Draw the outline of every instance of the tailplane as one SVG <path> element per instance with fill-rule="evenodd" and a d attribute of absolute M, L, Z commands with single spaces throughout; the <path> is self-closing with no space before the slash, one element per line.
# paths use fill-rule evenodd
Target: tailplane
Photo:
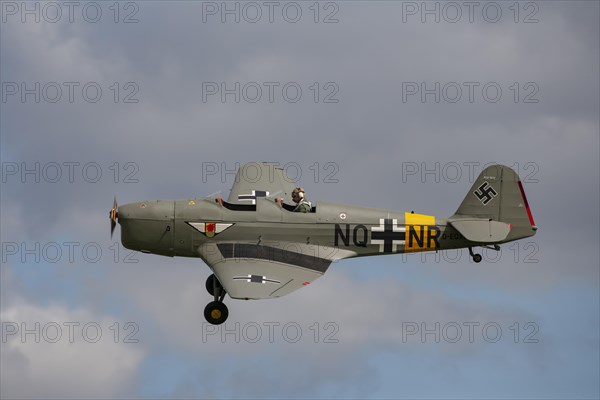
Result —
<path fill-rule="evenodd" d="M 516 172 L 507 166 L 499 165 L 493 165 L 488 167 L 480 174 L 454 215 L 447 221 L 468 240 L 480 243 L 495 243 L 506 242 L 532 236 L 536 233 L 537 227 L 534 222 L 522 184 Z"/>

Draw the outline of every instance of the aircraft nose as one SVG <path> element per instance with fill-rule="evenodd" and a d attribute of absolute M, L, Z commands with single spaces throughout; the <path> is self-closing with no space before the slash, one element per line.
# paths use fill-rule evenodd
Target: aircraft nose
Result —
<path fill-rule="evenodd" d="M 130 203 L 119 207 L 119 223 L 121 226 L 121 242 L 123 246 L 129 249 L 172 256 L 173 248 L 174 214 L 174 201 L 147 201 L 143 202 Z"/>
<path fill-rule="evenodd" d="M 141 204 L 143 203 L 128 203 L 130 204 L 120 205 L 118 211 L 119 223 L 121 219 L 128 219 L 139 218 L 143 212 L 139 211 L 142 209 Z"/>
<path fill-rule="evenodd" d="M 143 220 L 154 220 L 158 221 L 171 220 L 174 218 L 174 201 L 144 201 L 142 202 L 129 203 L 118 207 L 118 214 L 119 220 L 132 220 L 136 219 Z"/>

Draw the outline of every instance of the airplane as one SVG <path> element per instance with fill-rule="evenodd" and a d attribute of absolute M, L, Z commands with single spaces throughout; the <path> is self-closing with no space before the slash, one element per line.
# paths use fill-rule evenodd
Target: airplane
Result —
<path fill-rule="evenodd" d="M 537 229 L 519 177 L 515 171 L 504 165 L 490 165 L 481 172 L 455 213 L 447 219 L 412 212 L 402 212 L 320 201 L 306 213 L 294 212 L 295 205 L 291 197 L 294 186 L 281 167 L 267 163 L 246 163 L 239 168 L 227 201 L 220 196 L 179 200 L 158 200 L 137 202 L 118 206 L 115 198 L 109 213 L 112 237 L 117 221 L 121 227 L 121 243 L 126 248 L 156 255 L 201 258 L 213 272 L 206 281 L 206 289 L 214 299 L 205 307 L 204 316 L 209 323 L 216 325 L 226 322 L 229 312 L 223 301 L 227 294 L 233 299 L 264 299 L 284 296 L 311 283 L 325 273 L 333 261 L 356 257 L 468 248 L 474 262 L 481 262 L 482 256 L 473 252 L 474 246 L 499 250 L 501 244 L 535 235 Z"/>

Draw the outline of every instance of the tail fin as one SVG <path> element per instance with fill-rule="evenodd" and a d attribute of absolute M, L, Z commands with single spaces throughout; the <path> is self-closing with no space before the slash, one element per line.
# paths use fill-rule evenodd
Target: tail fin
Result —
<path fill-rule="evenodd" d="M 501 165 L 493 165 L 488 167 L 480 174 L 456 212 L 448 221 L 454 227 L 469 240 L 482 243 L 492 243 L 505 242 L 535 235 L 537 230 L 519 177 L 511 168 Z"/>

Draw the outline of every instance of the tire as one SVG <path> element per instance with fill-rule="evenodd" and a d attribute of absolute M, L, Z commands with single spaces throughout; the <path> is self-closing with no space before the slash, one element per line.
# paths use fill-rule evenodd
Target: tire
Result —
<path fill-rule="evenodd" d="M 228 309 L 224 303 L 216 301 L 213 301 L 206 306 L 204 312 L 205 319 L 210 323 L 214 325 L 219 325 L 225 322 L 228 316 Z"/>

